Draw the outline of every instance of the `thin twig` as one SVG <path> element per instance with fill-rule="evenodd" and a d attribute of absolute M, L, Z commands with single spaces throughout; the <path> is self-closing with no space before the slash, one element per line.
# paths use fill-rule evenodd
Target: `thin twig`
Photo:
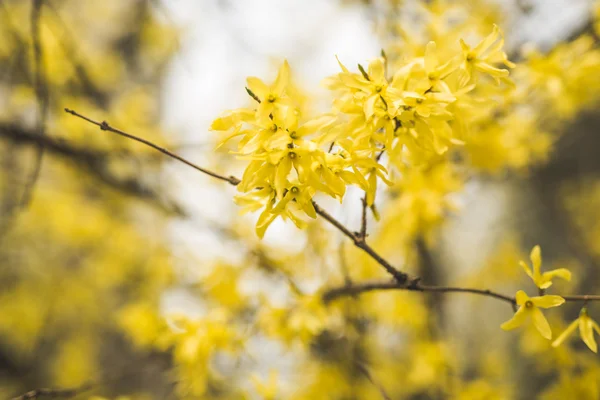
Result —
<path fill-rule="evenodd" d="M 229 183 L 235 186 L 239 184 L 240 180 L 233 176 L 227 177 L 203 168 L 164 148 L 142 138 L 130 134 L 110 126 L 107 121 L 98 122 L 80 114 L 73 110 L 65 108 L 66 112 L 85 120 L 97 126 L 102 130 L 109 131 L 133 140 L 142 143 L 159 151 L 164 154 L 181 162 L 203 173 L 218 179 Z"/>
<path fill-rule="evenodd" d="M 564 296 L 560 296 L 566 300 L 564 301 L 577 302 L 599 301 L 600 301 L 600 295 L 566 295 Z"/>
<path fill-rule="evenodd" d="M 73 110 L 65 108 L 65 111 L 84 120 L 97 126 L 102 130 L 109 131 L 144 144 L 201 172 L 235 186 L 239 184 L 240 180 L 234 176 L 227 177 L 203 168 L 168 150 L 142 138 L 122 131 L 111 126 L 105 121 L 99 122 L 80 114 Z M 400 271 L 395 268 L 367 244 L 365 240 L 349 230 L 340 222 L 324 210 L 313 201 L 313 205 L 317 214 L 318 214 L 352 240 L 355 245 L 367 253 L 400 283 L 404 283 L 408 281 L 409 277 L 407 274 Z"/>
<path fill-rule="evenodd" d="M 351 231 L 335 218 L 319 206 L 316 202 L 312 201 L 316 213 L 322 217 L 346 236 L 359 248 L 365 252 L 391 275 L 394 277 L 394 281 L 381 282 L 381 281 L 366 282 L 359 284 L 346 285 L 328 290 L 322 295 L 324 302 L 329 302 L 343 296 L 354 296 L 366 292 L 380 290 L 401 290 L 425 292 L 450 293 L 450 292 L 469 293 L 490 297 L 509 303 L 516 309 L 516 301 L 514 297 L 507 296 L 490 290 L 458 287 L 421 285 L 418 278 L 411 277 L 407 274 L 398 270 L 382 257 L 371 247 L 367 244 L 365 238 L 359 234 Z M 227 177 L 205 169 L 153 143 L 141 138 L 111 127 L 106 121 L 100 122 L 95 121 L 72 110 L 65 108 L 65 111 L 99 127 L 103 130 L 109 131 L 142 143 L 199 171 L 235 186 L 239 184 L 240 180 L 233 176 Z M 568 295 L 563 297 L 566 301 L 577 302 L 600 301 L 600 295 Z"/>
<path fill-rule="evenodd" d="M 512 304 L 516 304 L 516 300 L 512 297 L 508 296 L 486 289 L 480 289 L 456 287 L 436 286 L 428 286 L 417 283 L 412 285 L 401 285 L 393 281 L 369 281 L 350 285 L 345 285 L 327 290 L 323 295 L 324 302 L 330 302 L 338 298 L 346 296 L 356 296 L 366 292 L 386 290 L 400 290 L 426 292 L 433 292 L 444 293 L 455 292 L 470 293 L 485 296 L 492 297 Z"/>
<path fill-rule="evenodd" d="M 372 375 L 369 371 L 365 366 L 358 362 L 356 364 L 359 370 L 367 379 L 373 386 L 377 388 L 380 393 L 382 398 L 385 400 L 391 400 L 391 398 L 387 393 L 384 387 L 375 380 Z"/>
<path fill-rule="evenodd" d="M 362 199 L 362 207 L 361 224 L 361 228 L 359 234 L 362 239 L 365 239 L 367 235 L 367 205 L 366 194 Z"/>
<path fill-rule="evenodd" d="M 41 397 L 56 398 L 71 398 L 76 396 L 81 393 L 85 392 L 89 390 L 93 387 L 94 383 L 87 383 L 77 388 L 61 389 L 54 389 L 42 388 L 30 391 L 19 396 L 13 398 L 10 400 L 22 400 L 37 399 Z"/>
<path fill-rule="evenodd" d="M 409 275 L 397 269 L 381 256 L 366 242 L 365 238 L 360 237 L 360 235 L 352 232 L 336 219 L 328 213 L 313 201 L 313 205 L 317 214 L 321 216 L 332 225 L 353 241 L 354 245 L 368 254 L 390 274 L 400 284 L 404 284 L 408 282 L 410 278 Z M 413 281 L 417 281 L 414 278 Z"/>
<path fill-rule="evenodd" d="M 481 289 L 460 287 L 444 286 L 432 286 L 422 285 L 418 282 L 413 285 L 400 285 L 396 282 L 392 281 L 366 281 L 368 282 L 359 283 L 332 288 L 323 293 L 322 297 L 325 302 L 330 302 L 345 296 L 356 296 L 366 292 L 388 290 L 400 290 L 424 292 L 449 293 L 453 292 L 474 294 L 498 299 L 516 306 L 516 298 L 486 289 Z M 566 295 L 560 296 L 568 302 L 600 301 L 600 295 Z"/>

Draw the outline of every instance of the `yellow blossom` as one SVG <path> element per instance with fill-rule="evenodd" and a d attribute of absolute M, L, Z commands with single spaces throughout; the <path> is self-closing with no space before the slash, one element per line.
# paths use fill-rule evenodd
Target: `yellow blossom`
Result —
<path fill-rule="evenodd" d="M 569 325 L 564 332 L 555 339 L 552 344 L 553 347 L 557 347 L 564 342 L 569 335 L 573 333 L 576 328 L 579 327 L 580 336 L 583 341 L 588 347 L 591 350 L 595 353 L 597 353 L 597 344 L 595 340 L 593 332 L 594 330 L 600 335 L 600 328 L 596 322 L 589 317 L 586 306 L 581 310 L 578 318 Z"/>
<path fill-rule="evenodd" d="M 508 78 L 509 70 L 495 67 L 494 65 L 500 62 L 504 63 L 507 67 L 514 68 L 515 64 L 509 61 L 505 52 L 502 51 L 504 41 L 502 33 L 498 27 L 494 25 L 492 33 L 485 38 L 477 45 L 473 48 L 469 47 L 461 38 L 460 43 L 463 53 L 462 55 L 463 59 L 461 70 L 465 73 L 465 77 L 464 81 L 467 82 L 471 79 L 475 70 L 487 73 L 497 81 Z"/>
<path fill-rule="evenodd" d="M 278 374 L 276 370 L 270 372 L 267 382 L 264 382 L 256 375 L 251 378 L 259 395 L 265 400 L 274 400 L 277 398 L 278 386 L 277 382 Z"/>
<path fill-rule="evenodd" d="M 547 339 L 551 339 L 552 335 L 551 329 L 540 308 L 548 308 L 560 306 L 565 301 L 562 297 L 554 295 L 548 295 L 533 297 L 530 298 L 524 291 L 520 290 L 516 293 L 516 302 L 520 307 L 511 319 L 500 326 L 504 330 L 512 330 L 522 325 L 527 320 L 531 318 L 535 327 L 542 336 Z"/>
<path fill-rule="evenodd" d="M 286 90 L 290 79 L 290 72 L 289 65 L 286 59 L 280 68 L 276 79 L 272 85 L 266 85 L 263 81 L 256 77 L 248 77 L 247 82 L 248 88 L 253 94 L 257 96 L 260 103 L 258 107 L 258 114 L 259 118 L 266 120 L 276 112 L 282 112 L 284 107 L 286 107 L 291 104 L 288 98 L 285 97 Z"/>
<path fill-rule="evenodd" d="M 535 245 L 530 254 L 533 270 L 524 262 L 520 260 L 520 264 L 528 275 L 534 282 L 537 287 L 541 289 L 548 289 L 552 284 L 552 279 L 555 277 L 559 277 L 568 281 L 571 279 L 571 273 L 568 269 L 562 268 L 541 273 L 540 270 L 542 262 L 540 245 Z"/>

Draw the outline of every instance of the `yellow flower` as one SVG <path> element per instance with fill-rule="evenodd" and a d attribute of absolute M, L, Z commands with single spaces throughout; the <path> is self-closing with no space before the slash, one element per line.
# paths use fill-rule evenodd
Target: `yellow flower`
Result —
<path fill-rule="evenodd" d="M 567 337 L 579 326 L 580 335 L 584 343 L 595 353 L 597 353 L 597 345 L 593 333 L 594 329 L 600 335 L 600 328 L 596 322 L 589 317 L 586 306 L 581 309 L 579 317 L 571 323 L 563 333 L 552 343 L 552 347 L 557 347 L 564 342 Z"/>
<path fill-rule="evenodd" d="M 514 68 L 515 64 L 509 61 L 505 52 L 502 51 L 504 41 L 502 33 L 495 24 L 492 33 L 485 38 L 477 45 L 472 49 L 460 38 L 460 43 L 463 52 L 462 56 L 463 60 L 461 67 L 465 74 L 465 80 L 461 83 L 466 83 L 471 79 L 474 70 L 480 71 L 488 74 L 497 81 L 501 79 L 506 80 L 509 74 L 508 70 L 495 67 L 492 65 L 500 62 L 504 63 L 507 67 Z"/>
<path fill-rule="evenodd" d="M 437 55 L 437 47 L 435 41 L 430 41 L 426 47 L 425 54 L 423 60 L 423 66 L 424 70 L 427 75 L 428 85 L 429 86 L 426 90 L 432 89 L 439 92 L 451 93 L 451 91 L 448 84 L 443 80 L 455 71 L 458 66 L 454 58 L 443 64 L 441 64 Z"/>
<path fill-rule="evenodd" d="M 278 386 L 277 382 L 278 374 L 276 370 L 272 370 L 269 374 L 268 378 L 265 383 L 260 379 L 258 375 L 252 376 L 252 380 L 255 386 L 257 393 L 265 400 L 274 400 L 277 398 Z"/>
<path fill-rule="evenodd" d="M 346 88 L 355 94 L 355 98 L 360 100 L 366 119 L 371 118 L 375 112 L 375 108 L 377 104 L 387 109 L 386 100 L 386 92 L 388 85 L 385 75 L 385 62 L 383 58 L 376 58 L 368 65 L 368 72 L 361 70 L 363 75 L 352 73 L 338 60 L 343 72 L 338 74 L 339 79 Z M 332 86 L 339 87 L 339 84 Z"/>
<path fill-rule="evenodd" d="M 552 285 L 552 279 L 555 277 L 559 277 L 568 281 L 571 279 L 571 273 L 568 269 L 562 268 L 542 273 L 539 271 L 542 263 L 541 250 L 539 245 L 536 245 L 532 250 L 530 256 L 533 268 L 533 270 L 524 262 L 520 260 L 520 264 L 528 275 L 534 282 L 537 287 L 541 289 L 546 289 Z"/>
<path fill-rule="evenodd" d="M 544 338 L 551 339 L 552 333 L 549 325 L 540 308 L 548 308 L 560 306 L 565 301 L 562 297 L 554 295 L 547 295 L 529 298 L 524 291 L 520 290 L 516 294 L 516 302 L 520 307 L 511 319 L 500 326 L 504 330 L 512 330 L 522 325 L 528 318 L 532 318 L 535 327 Z"/>
<path fill-rule="evenodd" d="M 258 109 L 258 116 L 262 119 L 268 119 L 270 114 L 274 115 L 274 111 L 282 111 L 282 107 L 286 107 L 290 104 L 289 99 L 285 98 L 286 90 L 290 80 L 290 69 L 286 59 L 280 68 L 276 80 L 272 85 L 268 86 L 260 79 L 256 77 L 247 77 L 247 83 L 248 87 L 253 94 L 257 96 L 260 101 Z"/>

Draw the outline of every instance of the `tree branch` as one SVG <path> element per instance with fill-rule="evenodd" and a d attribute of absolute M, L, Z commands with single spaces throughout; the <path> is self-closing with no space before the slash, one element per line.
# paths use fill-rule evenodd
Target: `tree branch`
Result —
<path fill-rule="evenodd" d="M 88 383 L 76 388 L 64 389 L 54 389 L 42 388 L 30 391 L 19 396 L 13 398 L 10 400 L 22 400 L 37 399 L 41 397 L 56 398 L 71 398 L 76 396 L 81 393 L 85 392 L 89 390 L 93 387 L 93 383 Z"/>
<path fill-rule="evenodd" d="M 361 220 L 361 226 L 359 234 L 361 238 L 365 239 L 367 235 L 367 204 L 366 195 L 365 193 L 365 197 L 362 198 Z"/>
<path fill-rule="evenodd" d="M 351 240 L 355 246 L 361 249 L 385 269 L 388 273 L 394 277 L 394 281 L 373 281 L 342 286 L 328 290 L 322 295 L 324 302 L 329 302 L 343 296 L 355 296 L 367 292 L 379 290 L 402 290 L 422 292 L 451 293 L 449 292 L 468 293 L 495 298 L 510 304 L 516 310 L 516 301 L 514 297 L 507 296 L 487 289 L 481 289 L 445 286 L 429 286 L 420 284 L 420 278 L 414 278 L 403 272 L 396 269 L 367 244 L 365 238 L 358 233 L 353 232 L 319 206 L 316 202 L 311 201 L 317 213 Z M 100 122 L 95 121 L 70 109 L 64 110 L 69 113 L 97 126 L 102 130 L 109 131 L 146 145 L 199 171 L 237 187 L 240 182 L 239 178 L 232 176 L 227 177 L 205 169 L 153 143 L 110 126 L 106 121 Z M 566 301 L 577 302 L 600 301 L 600 295 L 572 295 L 568 296 L 562 296 Z"/>
<path fill-rule="evenodd" d="M 107 121 L 99 122 L 80 114 L 73 110 L 65 108 L 66 112 L 97 126 L 102 130 L 112 132 L 127 138 L 144 144 L 197 170 L 203 173 L 236 186 L 240 183 L 240 180 L 234 176 L 224 176 L 201 167 L 170 151 L 147 140 L 112 127 Z M 317 214 L 318 214 L 352 240 L 356 247 L 360 248 L 368 254 L 390 274 L 391 274 L 398 283 L 403 284 L 409 280 L 408 274 L 400 271 L 395 268 L 366 243 L 365 239 L 352 232 L 336 219 L 319 206 L 316 202 L 312 201 L 314 207 Z"/>
<path fill-rule="evenodd" d="M 203 173 L 231 184 L 235 186 L 239 184 L 240 180 L 233 176 L 226 177 L 201 167 L 166 149 L 144 139 L 127 133 L 111 126 L 106 121 L 98 122 L 80 114 L 73 110 L 65 108 L 66 112 L 85 120 L 97 126 L 102 130 L 109 131 L 146 145 L 197 170 Z"/>
<path fill-rule="evenodd" d="M 364 251 L 387 271 L 400 284 L 404 284 L 408 282 L 410 278 L 409 275 L 398 270 L 382 257 L 371 247 L 367 243 L 365 239 L 356 233 L 352 232 L 336 219 L 328 213 L 313 201 L 313 205 L 317 214 L 321 216 L 332 225 L 342 232 L 346 236 L 353 241 L 354 245 Z M 413 278 L 412 281 L 416 282 L 417 278 Z"/>
<path fill-rule="evenodd" d="M 323 300 L 327 303 L 346 296 L 356 296 L 366 292 L 390 290 L 399 290 L 425 292 L 444 293 L 469 293 L 494 298 L 508 303 L 516 307 L 516 301 L 514 297 L 509 296 L 487 289 L 481 289 L 460 287 L 444 286 L 432 286 L 422 285 L 418 282 L 413 285 L 401 285 L 393 281 L 366 281 L 366 282 L 340 286 L 332 288 L 324 292 L 322 296 Z M 564 295 L 563 298 L 568 302 L 579 302 L 600 301 L 600 295 Z"/>

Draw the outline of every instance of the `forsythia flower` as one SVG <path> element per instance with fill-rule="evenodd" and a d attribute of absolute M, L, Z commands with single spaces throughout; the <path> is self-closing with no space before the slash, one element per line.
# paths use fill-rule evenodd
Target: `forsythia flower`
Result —
<path fill-rule="evenodd" d="M 596 322 L 589 317 L 586 306 L 581 309 L 579 317 L 570 324 L 563 333 L 556 338 L 552 344 L 553 347 L 557 347 L 564 342 L 567 337 L 578 327 L 579 327 L 580 336 L 584 343 L 595 353 L 597 353 L 597 344 L 595 340 L 593 332 L 594 330 L 600 335 L 600 328 Z"/>
<path fill-rule="evenodd" d="M 466 80 L 470 80 L 474 70 L 477 70 L 488 74 L 497 81 L 508 78 L 509 70 L 495 67 L 492 65 L 500 62 L 504 63 L 507 67 L 514 68 L 515 64 L 509 61 L 505 52 L 501 51 L 504 41 L 502 34 L 497 26 L 494 24 L 493 32 L 489 35 L 473 48 L 470 48 L 461 38 L 460 42 L 463 52 L 463 60 L 461 68 L 464 71 Z"/>
<path fill-rule="evenodd" d="M 288 84 L 289 86 L 290 73 L 289 64 L 285 60 L 279 71 L 275 82 L 270 86 L 266 85 L 263 81 L 256 77 L 248 77 L 247 82 L 248 88 L 260 101 L 258 109 L 258 116 L 264 120 L 268 120 L 270 114 L 275 115 L 274 113 L 283 111 L 291 104 L 289 98 L 284 97 Z"/>
<path fill-rule="evenodd" d="M 440 161 L 454 147 L 466 144 L 459 137 L 469 124 L 471 113 L 463 110 L 466 102 L 478 85 L 487 85 L 472 78 L 472 69 L 506 81 L 509 71 L 496 68 L 492 65 L 499 62 L 512 66 L 502 51 L 503 42 L 499 29 L 494 26 L 494 31 L 472 50 L 462 42 L 463 53 L 457 48 L 454 56 L 439 57 L 436 42 L 427 43 L 423 57 L 412 57 L 393 73 L 388 73 L 388 59 L 380 56 L 369 63 L 367 71 L 359 64 L 359 73 L 352 72 L 338 60 L 341 72 L 325 80 L 326 87 L 336 92 L 331 112 L 306 120 L 301 111 L 302 99 L 297 98 L 291 82 L 289 65 L 284 61 L 273 84 L 269 86 L 255 76 L 248 78 L 247 92 L 258 103 L 255 107 L 231 111 L 213 122 L 210 129 L 225 132 L 219 146 L 234 138 L 238 139 L 236 155 L 249 161 L 238 187 L 237 203 L 243 207 L 242 212 L 261 211 L 256 227 L 257 236 L 262 237 L 268 227 L 278 216 L 292 220 L 297 227 L 304 227 L 304 216 L 316 218 L 313 197 L 318 193 L 324 193 L 342 202 L 347 185 L 356 185 L 364 192 L 367 204 L 372 211 L 380 181 L 391 186 L 390 171 L 380 162 L 385 151 L 389 159 L 388 166 L 409 170 L 417 165 L 427 167 L 432 160 Z M 484 92 L 482 97 L 469 99 L 480 104 L 493 104 L 493 100 Z M 464 71 L 461 77 L 461 59 Z"/>
<path fill-rule="evenodd" d="M 265 400 L 275 400 L 277 397 L 278 387 L 278 383 L 277 381 L 278 375 L 277 371 L 274 370 L 270 372 L 267 382 L 264 382 L 256 375 L 251 378 L 255 386 L 257 393 Z"/>
<path fill-rule="evenodd" d="M 540 308 L 548 308 L 560 306 L 565 301 L 562 297 L 554 295 L 548 295 L 533 297 L 529 298 L 524 291 L 520 290 L 516 293 L 516 302 L 520 307 L 511 319 L 500 326 L 505 330 L 512 330 L 523 324 L 528 318 L 532 319 L 535 327 L 542 336 L 547 339 L 551 339 L 552 333 L 549 325 Z"/>
<path fill-rule="evenodd" d="M 540 271 L 542 261 L 540 245 L 535 245 L 530 254 L 533 270 L 524 262 L 520 260 L 520 264 L 528 275 L 534 282 L 537 287 L 541 289 L 546 289 L 552 285 L 552 279 L 555 277 L 559 277 L 568 281 L 571 279 L 571 273 L 568 269 L 562 268 L 542 273 Z"/>

